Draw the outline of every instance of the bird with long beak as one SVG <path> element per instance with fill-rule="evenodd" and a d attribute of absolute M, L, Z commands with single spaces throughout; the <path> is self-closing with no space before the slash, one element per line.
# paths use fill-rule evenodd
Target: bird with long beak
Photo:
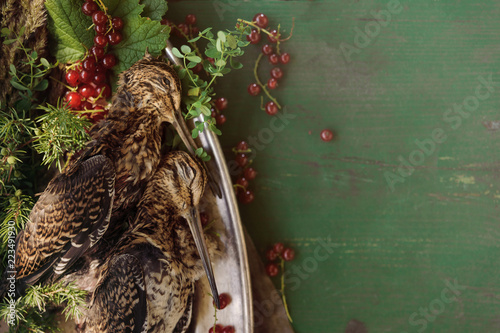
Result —
<path fill-rule="evenodd" d="M 147 55 L 120 75 L 117 88 L 107 118 L 91 130 L 92 140 L 81 155 L 60 173 L 52 179 L 32 210 L 29 222 L 17 238 L 15 264 L 18 292 L 22 294 L 27 286 L 42 280 L 56 281 L 88 250 L 95 251 L 98 243 L 113 243 L 117 238 L 113 232 L 121 229 L 124 216 L 130 216 L 159 165 L 161 158 L 165 129 L 172 124 L 188 149 L 193 150 L 194 143 L 182 118 L 181 107 L 181 84 L 175 71 L 169 64 Z M 199 230 L 194 232 L 200 239 Z"/>
<path fill-rule="evenodd" d="M 197 209 L 204 190 L 207 178 L 204 168 L 196 159 L 182 151 L 175 151 L 166 155 L 153 179 L 149 183 L 143 196 L 138 205 L 138 211 L 131 227 L 121 238 L 102 267 L 101 274 L 91 300 L 87 318 L 83 328 L 84 332 L 185 332 L 190 323 L 192 310 L 194 284 L 202 275 L 205 268 L 211 286 L 215 286 L 211 269 L 210 260 Z M 216 255 L 219 250 L 215 237 L 206 237 L 212 255 Z"/>

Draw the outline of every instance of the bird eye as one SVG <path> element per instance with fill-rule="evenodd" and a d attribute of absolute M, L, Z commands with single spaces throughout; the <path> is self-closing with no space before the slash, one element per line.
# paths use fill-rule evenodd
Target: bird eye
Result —
<path fill-rule="evenodd" d="M 170 86 L 170 84 L 171 84 L 169 79 L 165 77 L 162 78 L 162 83 L 166 86 Z"/>

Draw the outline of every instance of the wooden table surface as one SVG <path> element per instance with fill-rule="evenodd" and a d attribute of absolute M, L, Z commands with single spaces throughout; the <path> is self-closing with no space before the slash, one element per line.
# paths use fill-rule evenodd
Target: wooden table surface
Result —
<path fill-rule="evenodd" d="M 290 30 L 292 16 L 296 20 L 294 36 L 282 46 L 292 57 L 276 95 L 285 108 L 285 115 L 275 120 L 259 109 L 260 99 L 247 95 L 246 88 L 252 81 L 252 67 L 260 47 L 249 47 L 243 61 L 246 67 L 232 73 L 218 85 L 217 92 L 230 100 L 221 140 L 228 158 L 232 158 L 231 148 L 240 140 L 256 136 L 254 167 L 260 172 L 250 187 L 257 193 L 254 203 L 241 207 L 242 219 L 262 256 L 272 243 L 281 241 L 297 250 L 296 260 L 287 264 L 287 294 L 295 332 L 500 332 L 499 200 L 500 98 L 500 3 L 496 0 L 472 1 L 436 0 L 284 1 L 257 1 L 212 0 L 169 2 L 169 17 L 179 22 L 188 13 L 196 14 L 200 27 L 231 28 L 237 18 L 251 19 L 256 12 L 265 12 L 273 25 L 281 23 L 286 32 Z M 329 143 L 321 142 L 319 134 L 324 127 L 334 130 L 338 138 Z M 261 77 L 268 77 L 269 64 L 263 64 Z"/>

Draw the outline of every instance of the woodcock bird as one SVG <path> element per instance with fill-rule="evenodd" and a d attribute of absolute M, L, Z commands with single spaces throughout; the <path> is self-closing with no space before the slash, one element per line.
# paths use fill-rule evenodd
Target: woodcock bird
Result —
<path fill-rule="evenodd" d="M 149 183 L 143 196 L 138 205 L 138 211 L 131 228 L 123 235 L 103 266 L 97 286 L 92 297 L 90 309 L 84 329 L 87 332 L 185 332 L 191 320 L 194 284 L 203 274 L 203 263 L 196 248 L 204 248 L 204 235 L 189 232 L 202 225 L 196 208 L 204 191 L 207 177 L 203 166 L 194 158 L 182 151 L 175 151 L 166 155 L 158 171 Z M 216 238 L 206 237 L 213 256 L 218 250 Z M 201 252 L 201 257 L 208 261 L 208 254 Z"/>
<path fill-rule="evenodd" d="M 21 295 L 27 286 L 39 281 L 48 280 L 54 281 L 61 277 L 84 253 L 97 248 L 96 244 L 102 239 L 112 242 L 115 236 L 107 236 L 122 225 L 123 216 L 130 215 L 138 202 L 161 160 L 163 135 L 169 123 L 173 125 L 188 149 L 192 151 L 194 143 L 182 117 L 181 108 L 181 83 L 175 71 L 169 64 L 147 55 L 121 74 L 107 119 L 91 130 L 92 140 L 81 155 L 50 182 L 31 212 L 29 222 L 17 238 L 15 267 L 17 272 L 18 291 Z M 210 261 L 206 261 L 208 279 L 214 288 L 213 295 L 218 299 L 213 276 L 210 267 Z M 199 239 L 202 230 L 193 230 Z"/>

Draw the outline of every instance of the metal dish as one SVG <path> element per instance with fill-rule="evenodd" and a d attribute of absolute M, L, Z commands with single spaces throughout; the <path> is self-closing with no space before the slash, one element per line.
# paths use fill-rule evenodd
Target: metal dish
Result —
<path fill-rule="evenodd" d="M 225 309 L 217 311 L 217 323 L 234 326 L 237 333 L 253 333 L 253 311 L 250 275 L 245 239 L 231 180 L 218 139 L 214 133 L 206 128 L 199 136 L 199 143 L 212 158 L 206 165 L 218 179 L 222 194 L 221 198 L 215 197 L 210 190 L 206 190 L 199 209 L 208 213 L 210 217 L 216 221 L 214 227 L 220 235 L 223 246 L 223 256 L 212 263 L 219 293 L 228 293 L 231 297 L 231 302 Z M 196 295 L 192 321 L 189 332 L 206 333 L 214 323 L 214 310 L 207 279 L 203 278 L 196 283 Z M 178 65 L 182 66 L 180 60 L 171 53 L 172 45 L 168 41 L 166 52 L 168 59 Z"/>

